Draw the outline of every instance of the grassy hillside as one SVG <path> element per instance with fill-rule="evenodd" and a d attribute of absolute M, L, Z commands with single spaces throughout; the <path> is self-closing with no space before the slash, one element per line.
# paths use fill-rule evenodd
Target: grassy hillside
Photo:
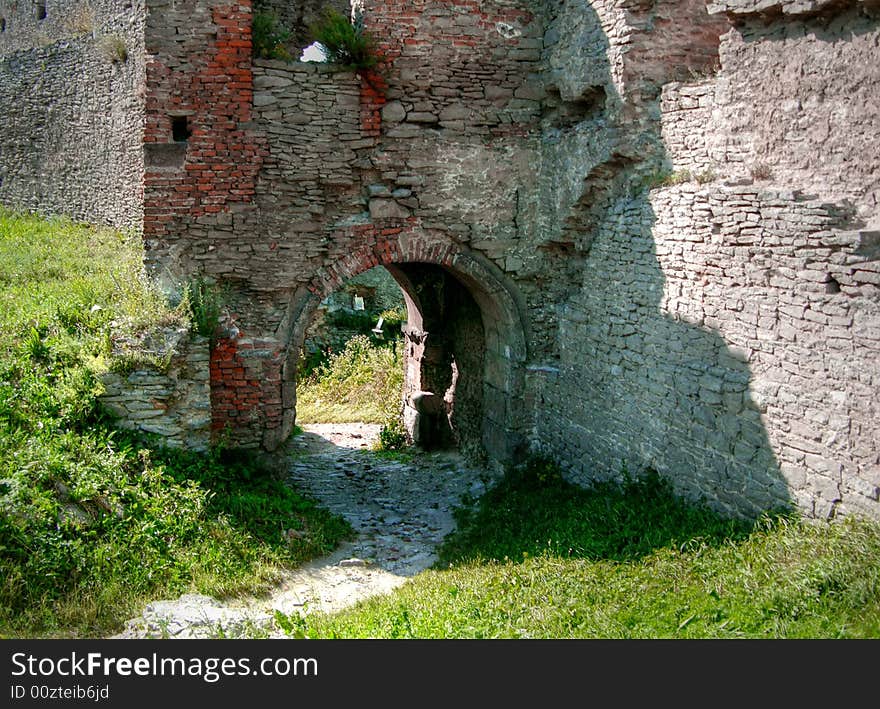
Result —
<path fill-rule="evenodd" d="M 114 431 L 97 403 L 101 388 L 98 374 L 110 364 L 110 331 L 133 332 L 165 324 L 188 322 L 187 307 L 171 309 L 141 276 L 141 243 L 109 230 L 89 229 L 60 219 L 42 220 L 0 210 L 0 376 L 0 637 L 28 637 L 52 635 L 97 636 L 114 631 L 149 599 L 193 590 L 219 596 L 264 588 L 281 567 L 328 551 L 350 531 L 347 525 L 280 483 L 246 457 L 235 458 L 218 450 L 202 457 L 150 447 Z"/>

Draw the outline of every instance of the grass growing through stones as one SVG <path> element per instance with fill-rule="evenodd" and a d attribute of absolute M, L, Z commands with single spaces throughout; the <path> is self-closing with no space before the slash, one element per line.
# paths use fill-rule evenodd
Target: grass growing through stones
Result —
<path fill-rule="evenodd" d="M 391 594 L 363 602 L 352 609 L 335 615 L 314 614 L 291 623 L 291 635 L 304 637 L 405 638 L 796 638 L 880 637 L 880 523 L 849 518 L 835 523 L 811 522 L 789 514 L 772 515 L 753 523 L 723 520 L 706 508 L 689 505 L 673 496 L 668 486 L 655 475 L 623 484 L 601 483 L 588 491 L 567 484 L 547 461 L 535 461 L 525 470 L 510 474 L 486 495 L 459 511 L 459 530 L 448 537 L 441 550 L 441 562 Z"/>
<path fill-rule="evenodd" d="M 123 324 L 132 331 L 157 325 L 182 324 L 185 314 L 168 308 L 163 298 L 141 278 L 141 243 L 109 230 L 91 230 L 64 220 L 41 220 L 0 210 L 0 322 L 5 336 L 0 341 L 0 637 L 99 636 L 118 630 L 124 620 L 138 614 L 147 601 L 193 590 L 218 596 L 263 590 L 284 566 L 330 550 L 350 530 L 344 522 L 317 508 L 313 502 L 283 485 L 253 461 L 216 451 L 209 456 L 157 450 L 113 430 L 99 407 L 100 372 L 109 365 L 111 329 Z"/>
<path fill-rule="evenodd" d="M 349 422 L 384 423 L 391 417 L 399 416 L 403 382 L 402 343 L 400 339 L 387 343 L 374 343 L 366 335 L 357 335 L 349 340 L 342 351 L 332 354 L 327 361 L 310 374 L 297 388 L 297 422 L 302 423 L 344 423 Z"/>

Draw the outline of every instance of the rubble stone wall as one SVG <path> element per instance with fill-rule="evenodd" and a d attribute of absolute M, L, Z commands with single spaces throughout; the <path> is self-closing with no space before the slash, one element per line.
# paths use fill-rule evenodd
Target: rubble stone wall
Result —
<path fill-rule="evenodd" d="M 626 181 L 621 170 L 616 188 L 605 193 L 584 263 L 581 291 L 561 305 L 559 366 L 532 366 L 536 412 L 546 407 L 553 413 L 536 417 L 535 442 L 566 462 L 571 476 L 582 480 L 650 467 L 669 477 L 683 494 L 705 498 L 728 513 L 748 513 L 792 503 L 819 518 L 850 511 L 877 515 L 880 492 L 878 409 L 880 306 L 876 182 L 877 143 L 869 138 L 876 129 L 878 15 L 865 3 L 726 3 L 733 27 L 721 37 L 717 73 L 665 84 L 660 99 L 661 168 Z"/>
<path fill-rule="evenodd" d="M 170 349 L 167 366 L 137 367 L 126 373 L 108 372 L 101 377 L 105 391 L 101 398 L 102 405 L 118 419 L 118 425 L 122 428 L 163 437 L 168 445 L 200 451 L 207 450 L 212 441 L 212 420 L 209 373 L 210 344 L 207 338 L 189 335 L 186 330 L 170 333 L 165 345 Z"/>
<path fill-rule="evenodd" d="M 143 214 L 143 161 L 144 79 L 145 65 L 143 35 L 144 12 L 142 0 L 51 0 L 41 3 L 0 1 L 0 135 L 0 202 L 11 208 L 67 215 L 80 220 L 140 231 Z M 40 19 L 36 8 L 45 7 L 46 16 Z"/>

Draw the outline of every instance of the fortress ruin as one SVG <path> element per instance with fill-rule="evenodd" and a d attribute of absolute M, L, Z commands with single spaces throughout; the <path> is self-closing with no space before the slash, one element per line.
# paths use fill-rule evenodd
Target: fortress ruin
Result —
<path fill-rule="evenodd" d="M 0 204 L 131 229 L 143 235 L 148 272 L 171 292 L 198 274 L 224 284 L 232 293 L 217 345 L 193 342 L 178 364 L 176 385 L 138 425 L 145 430 L 173 429 L 181 444 L 197 446 L 224 431 L 238 446 L 274 449 L 289 435 L 295 420 L 296 357 L 317 304 L 348 279 L 378 265 L 387 268 L 406 294 L 406 419 L 410 428 L 445 417 L 441 394 L 455 385 L 451 425 L 462 448 L 504 463 L 532 448 L 554 456 L 575 482 L 655 469 L 687 497 L 704 499 L 728 515 L 749 515 L 790 503 L 815 518 L 850 512 L 880 517 L 880 1 L 871 0 L 364 0 L 358 4 L 383 62 L 374 70 L 252 57 L 252 0 L 0 0 Z M 273 10 L 290 25 L 294 57 L 310 42 L 304 27 L 324 3 L 263 0 L 257 10 Z"/>

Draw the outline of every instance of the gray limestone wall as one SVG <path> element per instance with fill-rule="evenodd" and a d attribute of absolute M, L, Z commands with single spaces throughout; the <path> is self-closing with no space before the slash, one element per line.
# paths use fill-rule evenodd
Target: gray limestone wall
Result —
<path fill-rule="evenodd" d="M 537 424 L 538 439 L 565 461 L 573 477 L 582 481 L 650 467 L 669 477 L 683 494 L 705 498 L 728 513 L 753 513 L 793 502 L 809 514 L 823 516 L 848 510 L 876 514 L 880 482 L 877 461 L 877 357 L 880 309 L 873 285 L 877 264 L 866 264 L 858 254 L 874 241 L 873 233 L 849 229 L 833 205 L 749 185 L 720 185 L 709 188 L 693 183 L 619 198 L 595 240 L 586 268 L 583 291 L 564 306 L 560 328 L 561 359 L 558 371 L 543 375 Z"/>
<path fill-rule="evenodd" d="M 249 245 L 250 253 L 241 265 L 249 270 L 269 263 L 264 269 L 278 285 L 309 280 L 328 253 L 339 257 L 351 248 L 328 237 L 330 231 L 365 223 L 366 200 L 354 165 L 374 143 L 361 128 L 360 99 L 360 79 L 356 74 L 330 65 L 298 62 L 288 63 L 260 60 L 254 66 L 255 117 L 270 149 L 257 183 L 256 198 L 261 210 L 259 228 L 275 248 L 268 250 L 263 246 Z"/>
<path fill-rule="evenodd" d="M 265 149 L 252 203 L 224 217 L 193 223 L 175 253 L 184 270 L 200 270 L 242 285 L 235 307 L 242 328 L 270 334 L 282 348 L 308 310 L 304 298 L 322 298 L 353 275 L 381 263 L 420 261 L 451 266 L 464 254 L 481 268 L 459 282 L 474 294 L 480 317 L 462 321 L 462 342 L 486 338 L 482 381 L 464 383 L 484 393 L 464 400 L 479 407 L 459 414 L 496 422 L 491 435 L 514 438 L 510 411 L 528 424 L 530 444 L 553 454 L 578 482 L 656 468 L 684 495 L 705 499 L 728 514 L 752 515 L 788 503 L 820 518 L 849 511 L 878 515 L 877 332 L 876 144 L 870 140 L 876 121 L 876 22 L 866 3 L 836 3 L 801 13 L 734 8 L 708 13 L 703 2 L 593 2 L 441 4 L 423 0 L 410 6 L 383 2 L 365 3 L 366 18 L 390 63 L 382 79 L 323 65 L 258 61 L 254 64 L 254 114 L 248 129 Z"/>
<path fill-rule="evenodd" d="M 876 122 L 878 21 L 863 3 L 749 3 L 763 8 L 728 9 L 736 25 L 720 39 L 718 72 L 666 83 L 658 100 L 660 151 L 642 168 L 624 163 L 613 188 L 592 193 L 599 199 L 577 294 L 559 305 L 559 362 L 534 363 L 529 371 L 535 405 L 535 443 L 565 462 L 571 477 L 582 481 L 652 468 L 669 478 L 683 495 L 706 500 L 726 513 L 753 515 L 774 506 L 794 504 L 810 516 L 827 517 L 848 512 L 880 515 L 880 428 L 876 394 L 880 378 L 880 314 L 876 182 Z M 815 5 L 803 16 L 794 6 Z"/>
<path fill-rule="evenodd" d="M 161 436 L 167 445 L 200 451 L 207 450 L 211 442 L 210 361 L 209 339 L 192 335 L 186 329 L 167 333 L 163 336 L 160 349 L 153 352 L 139 350 L 140 357 L 150 354 L 168 362 L 163 366 L 135 366 L 132 371 L 121 373 L 111 371 L 102 375 L 101 380 L 105 390 L 99 400 L 107 411 L 117 418 L 117 425 L 125 429 Z"/>
<path fill-rule="evenodd" d="M 137 0 L 48 1 L 43 3 L 2 1 L 0 7 L 3 29 L 0 39 L 0 202 L 10 207 L 47 213 L 62 213 L 81 220 L 140 230 L 143 214 L 143 141 L 145 56 L 143 46 L 143 3 Z M 39 7 L 45 7 L 45 17 L 40 19 Z"/>

